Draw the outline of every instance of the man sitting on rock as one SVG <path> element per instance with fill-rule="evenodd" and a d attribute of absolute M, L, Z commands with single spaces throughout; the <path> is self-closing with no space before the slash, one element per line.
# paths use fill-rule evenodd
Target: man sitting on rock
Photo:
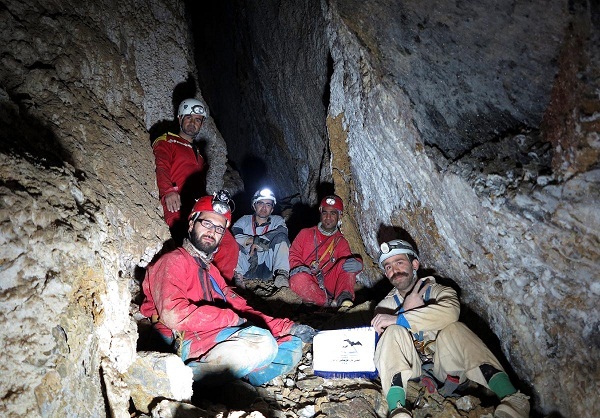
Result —
<path fill-rule="evenodd" d="M 379 264 L 394 288 L 377 306 L 371 323 L 380 336 L 375 353 L 375 360 L 390 412 L 389 417 L 412 417 L 411 413 L 406 409 L 406 390 L 408 381 L 422 376 L 423 370 L 427 371 L 421 381 L 433 391 L 440 385 L 438 391 L 443 394 L 449 394 L 461 383 L 468 379 L 490 389 L 502 400 L 493 416 L 504 418 L 525 418 L 529 416 L 529 398 L 515 389 L 497 359 L 474 333 L 459 321 L 460 305 L 456 292 L 451 288 L 436 283 L 433 277 L 418 278 L 419 259 L 414 249 L 408 242 L 401 240 L 392 240 L 381 245 Z"/>
<path fill-rule="evenodd" d="M 348 243 L 339 229 L 343 208 L 343 204 L 340 197 L 334 195 L 323 198 L 319 206 L 320 216 L 320 221 L 317 226 L 301 230 L 293 242 L 290 251 L 290 288 L 302 298 L 303 302 L 329 307 L 335 307 L 348 308 L 352 306 L 355 294 L 354 289 L 357 274 L 362 270 L 362 260 L 352 254 Z"/>
<path fill-rule="evenodd" d="M 239 246 L 239 254 L 237 266 L 234 275 L 235 284 L 239 287 L 245 288 L 245 280 L 254 279 L 274 282 L 275 287 L 288 287 L 289 269 L 289 247 L 288 230 L 284 219 L 280 216 L 272 214 L 277 199 L 270 189 L 261 189 L 254 194 L 252 200 L 252 208 L 255 214 L 242 216 L 232 227 L 232 232 Z"/>
<path fill-rule="evenodd" d="M 260 385 L 293 369 L 302 357 L 302 342 L 310 342 L 315 333 L 311 327 L 295 323 L 288 319 L 272 318 L 252 308 L 228 286 L 217 269 L 212 265 L 212 259 L 231 220 L 231 212 L 227 202 L 217 199 L 223 194 L 217 193 L 215 197 L 207 196 L 200 198 L 195 204 L 189 216 L 188 239 L 184 239 L 183 246 L 162 256 L 155 264 L 149 267 L 143 285 L 145 299 L 140 310 L 142 314 L 150 318 L 155 328 L 165 341 L 174 348 L 183 360 L 193 371 L 194 380 L 207 384 L 219 384 L 235 378 L 246 378 L 252 385 Z"/>

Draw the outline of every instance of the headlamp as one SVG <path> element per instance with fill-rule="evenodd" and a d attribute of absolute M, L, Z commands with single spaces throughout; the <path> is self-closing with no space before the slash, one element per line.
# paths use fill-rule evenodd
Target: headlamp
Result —
<path fill-rule="evenodd" d="M 267 197 L 271 198 L 273 195 L 272 191 L 269 189 L 263 189 L 259 192 L 259 196 L 262 197 Z"/>
<path fill-rule="evenodd" d="M 399 239 L 395 239 L 388 242 L 384 242 L 380 245 L 379 264 L 382 269 L 383 267 L 383 261 L 393 256 L 401 254 L 405 254 L 413 257 L 419 261 L 419 257 L 411 244 L 405 241 Z"/>
<path fill-rule="evenodd" d="M 383 254 L 386 254 L 390 252 L 391 250 L 390 245 L 386 242 L 385 242 L 380 245 L 380 249 Z"/>
<path fill-rule="evenodd" d="M 411 246 L 404 244 L 401 242 L 395 242 L 391 241 L 393 242 L 384 242 L 380 245 L 380 249 L 382 254 L 387 254 L 394 249 L 405 250 L 407 251 L 404 253 L 414 253 L 414 251 Z"/>
<path fill-rule="evenodd" d="M 195 105 L 191 107 L 191 111 L 190 114 L 193 114 L 206 115 L 206 111 L 203 105 Z"/>
<path fill-rule="evenodd" d="M 233 202 L 231 198 L 230 194 L 226 189 L 222 189 L 217 192 L 215 192 L 213 196 L 212 203 L 213 210 L 217 213 L 224 215 L 229 211 L 233 212 L 234 208 L 232 207 Z"/>

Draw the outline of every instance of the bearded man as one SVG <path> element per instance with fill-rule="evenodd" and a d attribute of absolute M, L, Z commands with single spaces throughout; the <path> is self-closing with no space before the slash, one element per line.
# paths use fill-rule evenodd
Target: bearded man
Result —
<path fill-rule="evenodd" d="M 231 221 L 231 212 L 227 203 L 218 199 L 219 192 L 214 197 L 204 196 L 196 202 L 189 216 L 188 227 L 189 238 L 185 239 L 182 246 L 164 255 L 153 265 L 149 266 L 143 285 L 145 299 L 140 309 L 141 313 L 152 320 L 154 328 L 192 370 L 194 379 L 204 384 L 220 384 L 231 379 L 244 378 L 254 385 L 260 385 L 293 369 L 300 360 L 302 353 L 302 342 L 310 342 L 315 333 L 311 327 L 295 323 L 288 319 L 271 317 L 254 309 L 228 286 L 217 268 L 213 266 L 212 260 Z"/>

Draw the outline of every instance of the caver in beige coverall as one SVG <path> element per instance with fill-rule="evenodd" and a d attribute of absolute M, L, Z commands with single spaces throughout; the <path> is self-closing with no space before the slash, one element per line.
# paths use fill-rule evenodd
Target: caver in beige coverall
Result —
<path fill-rule="evenodd" d="M 479 366 L 483 364 L 488 364 L 499 370 L 503 369 L 496 358 L 479 338 L 458 319 L 460 312 L 460 304 L 455 289 L 435 283 L 434 277 L 428 277 L 429 283 L 433 283 L 424 296 L 425 305 L 408 311 L 403 311 L 402 304 L 404 299 L 395 288 L 376 306 L 375 314 L 387 314 L 398 315 L 397 325 L 388 326 L 380 337 L 375 351 L 375 363 L 380 375 L 384 393 L 387 397 L 394 375 L 401 373 L 403 385 L 406 389 L 408 380 L 421 377 L 423 361 L 433 361 L 433 374 L 439 381 L 444 382 L 448 375 L 458 377 L 461 383 L 468 379 L 489 388 L 488 384 L 483 376 Z M 417 350 L 417 346 L 422 347 L 422 354 Z"/>

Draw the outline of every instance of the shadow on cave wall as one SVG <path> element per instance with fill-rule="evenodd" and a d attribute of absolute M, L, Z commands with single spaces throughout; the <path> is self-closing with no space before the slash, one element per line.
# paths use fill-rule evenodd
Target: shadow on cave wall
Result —
<path fill-rule="evenodd" d="M 177 119 L 177 112 L 180 102 L 188 98 L 196 98 L 198 91 L 196 85 L 196 80 L 192 74 L 188 74 L 186 81 L 180 83 L 173 89 L 173 93 L 171 98 L 172 110 L 172 119 L 168 120 L 162 120 L 155 123 L 149 130 L 149 135 L 150 144 L 151 146 L 155 139 L 168 132 L 177 133 L 179 132 L 179 123 Z"/>
<path fill-rule="evenodd" d="M 0 152 L 11 154 L 21 157 L 33 164 L 41 165 L 47 168 L 52 167 L 63 167 L 65 162 L 75 167 L 73 157 L 64 147 L 51 129 L 47 126 L 45 121 L 31 115 L 28 111 L 30 96 L 22 95 L 9 101 L 5 100 L 0 101 Z"/>

